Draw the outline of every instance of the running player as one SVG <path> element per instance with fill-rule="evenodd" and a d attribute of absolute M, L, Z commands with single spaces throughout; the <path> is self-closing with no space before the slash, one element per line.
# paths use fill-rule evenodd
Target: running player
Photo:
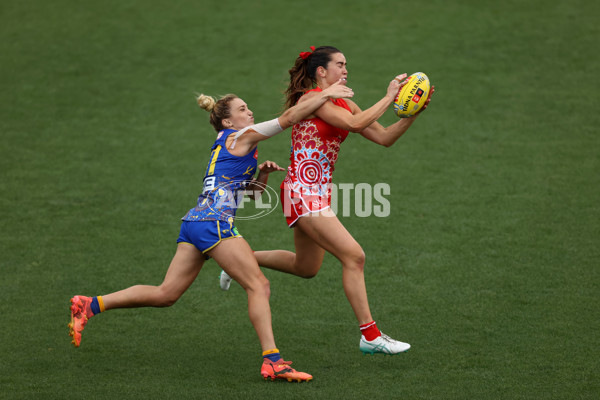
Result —
<path fill-rule="evenodd" d="M 233 199 L 237 199 L 240 191 L 253 190 L 258 195 L 266 183 L 270 172 L 284 170 L 269 160 L 258 166 L 258 176 L 253 179 L 257 166 L 257 146 L 260 141 L 265 140 L 291 126 L 314 111 L 330 98 L 352 97 L 352 90 L 337 83 L 309 101 L 287 110 L 278 118 L 254 125 L 253 114 L 244 101 L 235 95 L 228 95 L 217 101 L 208 96 L 201 95 L 198 100 L 200 106 L 210 112 L 210 122 L 218 133 L 203 182 L 204 186 L 196 205 L 183 218 L 176 252 L 167 271 L 163 282 L 160 286 L 137 285 L 107 295 L 92 297 L 77 295 L 71 299 L 71 321 L 69 325 L 72 341 L 77 348 L 80 344 L 82 332 L 90 318 L 104 311 L 120 308 L 149 307 L 167 307 L 173 305 L 194 281 L 207 258 L 212 258 L 247 291 L 249 317 L 258 336 L 263 352 L 262 376 L 266 379 L 285 379 L 289 381 L 308 381 L 312 379 L 312 375 L 292 369 L 289 361 L 284 361 L 276 347 L 271 322 L 271 312 L 269 302 L 270 291 L 269 282 L 261 271 L 249 245 L 240 235 L 234 225 L 236 208 Z"/>
<path fill-rule="evenodd" d="M 407 74 L 403 74 L 395 77 L 389 84 L 385 96 L 364 112 L 352 100 L 336 99 L 326 102 L 310 116 L 294 125 L 292 132 L 292 148 L 287 175 L 281 186 L 281 200 L 288 225 L 294 229 L 295 253 L 282 250 L 254 252 L 260 266 L 312 279 L 318 273 L 326 250 L 334 255 L 342 264 L 342 280 L 345 293 L 357 318 L 361 334 L 359 349 L 366 354 L 397 354 L 408 350 L 411 345 L 393 339 L 381 332 L 373 319 L 368 302 L 364 273 L 365 255 L 361 247 L 330 209 L 332 177 L 340 146 L 350 132 L 356 132 L 375 143 L 388 147 L 394 144 L 414 122 L 417 116 L 401 119 L 387 128 L 377 122 L 398 94 Z M 335 47 L 323 46 L 300 54 L 290 72 L 290 84 L 287 90 L 287 107 L 305 103 L 341 79 L 345 84 L 348 74 L 345 55 Z M 227 287 L 227 275 L 222 273 L 221 288 Z"/>

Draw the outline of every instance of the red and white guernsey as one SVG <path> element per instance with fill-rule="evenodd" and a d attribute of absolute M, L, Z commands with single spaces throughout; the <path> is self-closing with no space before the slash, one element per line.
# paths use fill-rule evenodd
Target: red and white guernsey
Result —
<path fill-rule="evenodd" d="M 289 226 L 293 225 L 299 217 L 324 210 L 330 206 L 332 179 L 335 164 L 341 144 L 347 137 L 348 131 L 333 126 L 318 118 L 306 119 L 293 126 L 290 165 L 286 176 L 281 186 L 281 197 L 283 209 Z M 331 99 L 335 105 L 351 111 L 344 99 Z M 319 87 L 308 91 L 322 91 Z"/>

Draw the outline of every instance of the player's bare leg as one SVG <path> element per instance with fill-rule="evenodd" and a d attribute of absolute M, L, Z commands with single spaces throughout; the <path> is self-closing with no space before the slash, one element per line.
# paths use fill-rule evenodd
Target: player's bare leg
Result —
<path fill-rule="evenodd" d="M 291 362 L 283 361 L 276 346 L 272 329 L 271 311 L 269 302 L 270 294 L 270 286 L 269 282 L 260 269 L 251 249 L 247 242 L 242 238 L 238 237 L 222 241 L 209 253 L 227 274 L 237 281 L 247 294 L 248 300 L 248 311 L 250 320 L 254 327 L 259 339 L 263 352 L 263 364 L 261 368 L 261 375 L 266 379 L 285 379 L 289 381 L 308 381 L 312 379 L 311 375 L 294 369 L 290 367 Z"/>
<path fill-rule="evenodd" d="M 192 245 L 188 243 L 179 243 L 177 249 L 161 285 L 157 286 L 145 285 L 136 285 L 123 290 L 106 295 L 97 297 L 75 296 L 71 299 L 71 320 L 69 324 L 70 334 L 73 343 L 77 348 L 80 344 L 82 332 L 91 317 L 102 311 L 118 308 L 147 307 L 166 307 L 174 304 L 193 282 L 201 269 L 205 259 L 204 255 Z M 94 313 L 94 302 L 99 303 L 96 307 L 96 313 Z"/>

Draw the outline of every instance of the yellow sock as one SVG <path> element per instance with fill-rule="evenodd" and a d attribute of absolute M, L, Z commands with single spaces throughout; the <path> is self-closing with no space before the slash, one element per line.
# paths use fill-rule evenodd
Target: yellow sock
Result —
<path fill-rule="evenodd" d="M 104 312 L 105 311 L 105 307 L 103 301 L 102 296 L 97 296 L 98 304 L 99 304 L 100 312 Z"/>

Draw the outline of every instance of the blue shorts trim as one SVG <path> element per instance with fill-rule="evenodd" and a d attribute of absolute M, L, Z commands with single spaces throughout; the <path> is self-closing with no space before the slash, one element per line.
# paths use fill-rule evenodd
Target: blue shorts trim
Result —
<path fill-rule="evenodd" d="M 180 233 L 176 243 L 185 242 L 192 244 L 203 253 L 208 252 L 216 246 L 223 240 L 235 237 L 242 237 L 233 224 L 225 221 L 183 221 L 181 225 Z"/>

